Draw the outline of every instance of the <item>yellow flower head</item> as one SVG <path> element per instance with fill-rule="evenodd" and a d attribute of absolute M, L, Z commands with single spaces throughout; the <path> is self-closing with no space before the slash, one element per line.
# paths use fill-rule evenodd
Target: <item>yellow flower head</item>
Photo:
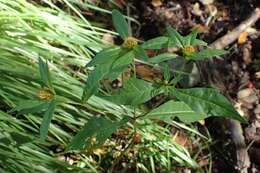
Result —
<path fill-rule="evenodd" d="M 54 95 L 49 89 L 42 89 L 44 90 L 40 90 L 37 95 L 38 95 L 38 97 L 42 100 L 49 101 L 53 99 Z"/>
<path fill-rule="evenodd" d="M 188 57 L 193 55 L 196 51 L 194 47 L 190 45 L 186 46 L 185 48 L 183 48 L 182 52 L 184 57 Z"/>
<path fill-rule="evenodd" d="M 132 37 L 130 37 L 126 38 L 126 39 L 122 45 L 122 47 L 128 49 L 132 49 L 136 46 L 138 45 L 138 40 L 136 38 Z"/>

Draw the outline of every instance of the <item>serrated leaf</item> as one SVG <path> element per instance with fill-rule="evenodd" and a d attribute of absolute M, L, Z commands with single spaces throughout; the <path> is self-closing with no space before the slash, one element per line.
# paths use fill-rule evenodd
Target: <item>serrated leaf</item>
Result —
<path fill-rule="evenodd" d="M 242 122 L 246 122 L 244 118 L 235 110 L 233 106 L 224 96 L 220 94 L 217 90 L 209 88 L 194 88 L 190 89 L 173 89 L 172 94 L 176 96 L 180 101 L 182 101 L 192 108 L 197 113 L 205 115 L 206 114 L 212 116 L 220 116 L 228 118 L 232 118 Z"/>
<path fill-rule="evenodd" d="M 52 85 L 50 74 L 47 61 L 45 62 L 39 57 L 38 61 L 39 63 L 39 70 L 42 83 L 42 87 L 46 87 L 51 89 L 53 88 Z"/>
<path fill-rule="evenodd" d="M 49 104 L 49 106 L 45 113 L 44 114 L 42 122 L 40 128 L 40 140 L 43 141 L 44 141 L 48 133 L 49 125 L 50 127 L 51 120 L 53 116 L 55 108 L 57 103 L 56 104 L 56 100 L 52 100 Z"/>
<path fill-rule="evenodd" d="M 138 46 L 134 48 L 134 52 L 136 57 L 144 61 L 148 61 L 149 58 L 145 51 L 141 46 Z"/>
<path fill-rule="evenodd" d="M 210 58 L 216 56 L 220 56 L 225 54 L 229 52 L 224 50 L 218 49 L 205 49 L 201 51 L 197 53 L 196 53 L 190 57 L 189 58 L 193 60 L 202 60 L 208 58 Z"/>
<path fill-rule="evenodd" d="M 95 66 L 111 62 L 111 59 L 113 59 L 113 57 L 119 57 L 122 50 L 120 47 L 111 47 L 106 49 L 105 49 L 99 52 L 86 66 L 87 67 Z"/>
<path fill-rule="evenodd" d="M 148 62 L 153 63 L 158 63 L 169 60 L 173 59 L 178 57 L 178 55 L 173 53 L 163 53 L 161 54 L 160 54 L 149 59 Z"/>
<path fill-rule="evenodd" d="M 152 98 L 151 94 L 152 88 L 153 90 L 152 84 L 143 80 L 134 78 L 132 78 L 128 80 L 128 81 L 115 95 L 104 97 L 106 99 L 115 103 L 122 105 L 130 105 L 134 106 L 138 105 L 147 101 Z"/>
<path fill-rule="evenodd" d="M 166 28 L 168 35 L 170 36 L 171 42 L 172 40 L 171 46 L 176 46 L 182 48 L 186 47 L 185 46 L 184 41 L 183 43 L 184 37 L 179 34 L 175 29 L 169 26 Z"/>
<path fill-rule="evenodd" d="M 115 131 L 123 125 L 127 123 L 129 120 L 128 116 L 119 121 L 115 122 L 113 122 L 103 117 L 92 117 L 85 125 L 81 131 L 74 137 L 73 138 L 71 142 L 68 146 L 67 148 L 70 150 L 83 149 L 83 147 L 89 147 L 92 145 L 97 146 L 103 144 L 112 134 Z M 95 138 L 95 141 L 92 140 Z"/>
<path fill-rule="evenodd" d="M 112 12 L 112 16 L 113 24 L 116 30 L 119 34 L 122 39 L 125 39 L 130 36 L 128 28 L 128 25 L 122 14 L 117 10 L 113 10 Z"/>
<path fill-rule="evenodd" d="M 167 48 L 169 40 L 169 38 L 168 37 L 160 36 L 162 37 L 157 37 L 153 39 L 151 39 L 143 43 L 141 46 L 143 49 L 158 49 Z"/>
<path fill-rule="evenodd" d="M 154 109 L 145 116 L 145 118 L 157 119 L 166 121 L 174 117 L 178 117 L 182 122 L 189 123 L 204 119 L 208 116 L 205 114 L 201 114 L 197 113 L 191 109 L 188 105 L 183 102 L 175 101 L 171 100 L 167 102 Z"/>

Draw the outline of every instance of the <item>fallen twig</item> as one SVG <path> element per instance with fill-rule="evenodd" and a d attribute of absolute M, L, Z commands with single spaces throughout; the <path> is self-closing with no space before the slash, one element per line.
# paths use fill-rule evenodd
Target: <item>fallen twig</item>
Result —
<path fill-rule="evenodd" d="M 224 48 L 235 41 L 239 36 L 242 32 L 243 32 L 248 28 L 256 23 L 260 17 L 260 9 L 258 8 L 256 8 L 250 17 L 243 22 L 237 27 L 230 32 L 228 33 L 224 36 L 218 39 L 211 44 L 210 43 L 210 47 L 214 48 L 218 48 L 219 49 Z"/>

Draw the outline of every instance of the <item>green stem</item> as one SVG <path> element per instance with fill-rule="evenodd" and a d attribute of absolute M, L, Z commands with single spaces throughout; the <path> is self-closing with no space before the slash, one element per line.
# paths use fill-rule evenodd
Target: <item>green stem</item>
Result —
<path fill-rule="evenodd" d="M 176 81 L 173 85 L 174 88 L 178 82 L 182 77 L 184 75 L 182 73 L 178 73 L 174 79 L 172 79 Z M 187 63 L 186 59 L 185 58 L 181 66 L 180 71 L 183 72 L 185 68 L 186 63 Z"/>

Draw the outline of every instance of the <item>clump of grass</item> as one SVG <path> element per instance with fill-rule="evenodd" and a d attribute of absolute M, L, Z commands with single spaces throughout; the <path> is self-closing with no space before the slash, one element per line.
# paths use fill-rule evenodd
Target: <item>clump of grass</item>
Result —
<path fill-rule="evenodd" d="M 0 172 L 98 172 L 106 170 L 102 165 L 95 162 L 92 155 L 87 152 L 76 153 L 71 153 L 79 157 L 72 165 L 58 159 L 61 156 L 68 154 L 65 150 L 57 153 L 50 152 L 50 148 L 57 145 L 66 146 L 77 131 L 93 116 L 100 114 L 109 117 L 113 119 L 122 117 L 126 112 L 130 114 L 134 112 L 131 108 L 117 105 L 95 96 L 91 97 L 87 103 L 81 103 L 81 97 L 83 90 L 86 71 L 84 67 L 93 55 L 105 47 L 101 40 L 104 33 L 115 33 L 94 26 L 86 19 L 81 16 L 79 11 L 69 1 L 63 0 L 65 6 L 76 14 L 74 16 L 60 9 L 49 0 L 43 0 L 47 7 L 39 6 L 24 0 L 0 0 L 0 71 L 1 75 L 0 86 L 0 132 Z M 144 143 L 135 145 L 134 149 L 137 149 L 138 155 L 132 164 L 136 164 L 139 171 L 155 172 L 155 164 L 161 168 L 167 170 L 174 170 L 170 165 L 176 161 L 181 164 L 194 163 L 186 150 L 184 155 L 186 158 L 182 159 L 176 150 L 181 152 L 185 149 L 172 143 L 171 140 L 170 131 L 156 124 L 150 126 L 146 126 L 139 132 L 143 137 Z M 43 114 L 30 112 L 25 110 L 19 111 L 19 105 L 29 100 L 37 100 L 41 89 L 41 84 L 38 67 L 38 57 L 48 60 L 53 83 L 57 96 L 61 99 L 63 103 L 59 105 L 55 111 L 49 131 L 48 137 L 45 142 L 40 141 L 39 130 Z M 148 134 L 156 134 L 155 140 L 146 136 Z M 92 9 L 103 10 L 92 5 Z M 146 122 L 139 122 L 141 127 Z M 108 162 L 112 164 L 113 160 L 107 159 Z M 155 153 L 152 155 L 147 157 L 147 155 Z M 147 147 L 149 151 L 147 154 Z"/>

